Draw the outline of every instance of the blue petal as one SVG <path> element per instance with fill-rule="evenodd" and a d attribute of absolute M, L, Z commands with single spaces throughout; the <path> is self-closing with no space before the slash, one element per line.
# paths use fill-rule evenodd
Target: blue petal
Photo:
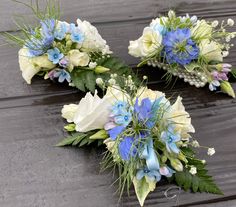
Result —
<path fill-rule="evenodd" d="M 108 133 L 111 139 L 114 140 L 118 137 L 117 136 L 123 132 L 125 128 L 124 126 L 118 126 L 116 127 L 115 127 L 108 131 Z"/>
<path fill-rule="evenodd" d="M 175 143 L 173 143 L 169 144 L 169 146 L 170 148 L 173 152 L 178 154 L 180 151 L 178 147 L 177 147 Z"/>
<path fill-rule="evenodd" d="M 139 181 L 140 180 L 145 176 L 144 170 L 142 168 L 141 170 L 138 170 L 137 174 L 136 172 L 136 177 Z"/>
<path fill-rule="evenodd" d="M 119 147 L 119 151 L 120 155 L 123 160 L 129 160 L 131 156 L 132 156 L 132 157 L 136 155 L 137 151 L 134 145 L 133 146 L 134 140 L 134 138 L 132 137 L 126 137 L 120 142 Z"/>

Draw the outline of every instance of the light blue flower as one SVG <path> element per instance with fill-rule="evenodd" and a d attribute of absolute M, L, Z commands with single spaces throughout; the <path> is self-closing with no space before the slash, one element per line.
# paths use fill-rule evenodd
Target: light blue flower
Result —
<path fill-rule="evenodd" d="M 167 31 L 166 27 L 160 24 L 156 24 L 153 26 L 153 30 L 156 32 L 159 32 L 163 37 L 167 32 Z"/>
<path fill-rule="evenodd" d="M 128 106 L 127 102 L 122 101 L 119 101 L 115 102 L 115 103 L 112 107 L 112 115 L 117 115 L 123 113 L 127 111 Z"/>
<path fill-rule="evenodd" d="M 70 27 L 71 34 L 71 38 L 72 42 L 81 43 L 84 41 L 84 35 L 80 29 L 78 28 L 80 27 L 76 27 L 75 24 L 71 24 Z"/>
<path fill-rule="evenodd" d="M 161 137 L 160 137 L 163 142 L 165 143 L 167 151 L 170 152 L 179 153 L 180 151 L 176 144 L 176 142 L 180 141 L 180 139 L 181 139 L 179 134 L 173 131 L 175 130 L 171 127 L 168 127 L 167 131 L 165 131 L 161 133 Z"/>
<path fill-rule="evenodd" d="M 159 171 L 161 175 L 168 177 L 172 177 L 173 173 L 175 173 L 175 171 L 169 167 L 168 166 L 164 166 L 162 167 L 161 167 Z"/>
<path fill-rule="evenodd" d="M 121 125 L 126 127 L 131 122 L 132 118 L 132 116 L 130 112 L 126 111 L 127 112 L 124 112 L 114 117 L 114 121 L 117 125 Z"/>
<path fill-rule="evenodd" d="M 144 176 L 148 176 L 146 177 L 151 181 L 155 181 L 157 182 L 161 180 L 161 175 L 158 170 L 149 170 L 146 166 L 145 168 L 138 170 L 136 174 L 136 178 L 139 180 L 141 180 Z"/>
<path fill-rule="evenodd" d="M 63 70 L 57 70 L 53 73 L 53 77 L 56 78 L 58 78 L 58 82 L 62 83 L 62 81 L 63 83 L 66 79 L 68 83 L 69 82 L 71 81 L 71 76 L 70 75 L 66 70 L 62 69 Z"/>
<path fill-rule="evenodd" d="M 53 48 L 55 49 L 51 49 L 47 51 L 48 55 L 48 59 L 54 63 L 52 64 L 58 64 L 60 60 L 61 59 L 65 56 L 61 53 L 60 54 L 60 50 L 57 48 Z"/>
<path fill-rule="evenodd" d="M 220 86 L 220 82 L 217 80 L 213 80 L 213 81 L 209 83 L 209 88 L 211 91 L 218 90 L 216 89 Z"/>
<path fill-rule="evenodd" d="M 66 34 L 68 31 L 68 30 L 67 26 L 65 22 L 60 22 L 59 25 L 59 27 L 55 29 L 54 33 L 54 37 L 59 40 L 61 40 L 65 38 Z"/>

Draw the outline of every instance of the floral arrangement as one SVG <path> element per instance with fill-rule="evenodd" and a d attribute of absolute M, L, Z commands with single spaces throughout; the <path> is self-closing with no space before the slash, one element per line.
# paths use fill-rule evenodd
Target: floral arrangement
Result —
<path fill-rule="evenodd" d="M 188 134 L 195 132 L 194 128 L 191 123 L 191 119 L 182 103 L 182 98 L 179 96 L 173 105 L 166 97 L 164 93 L 143 87 L 138 89 L 134 87 L 128 91 L 121 90 L 118 86 L 114 85 L 108 88 L 106 93 L 101 99 L 98 95 L 97 90 L 93 96 L 90 92 L 77 104 L 73 104 L 65 105 L 62 110 L 62 117 L 66 119 L 68 123 L 65 127 L 66 131 L 70 133 L 70 136 L 62 140 L 57 146 L 73 145 L 84 146 L 95 142 L 99 145 L 105 145 L 107 149 L 102 162 L 102 169 L 117 169 L 119 175 L 118 182 L 119 185 L 118 190 L 121 196 L 126 187 L 129 191 L 132 182 L 141 207 L 145 200 L 149 193 L 155 189 L 158 182 L 162 179 L 167 179 L 174 182 L 185 190 L 191 189 L 194 193 L 198 191 L 218 194 L 222 194 L 205 168 L 205 160 L 198 159 L 195 154 L 194 147 L 200 147 L 199 143 Z M 203 147 L 208 149 L 208 155 L 213 155 L 215 152 L 214 148 Z"/>
<path fill-rule="evenodd" d="M 224 62 L 223 58 L 228 56 L 230 47 L 234 45 L 230 43 L 231 39 L 235 37 L 236 32 L 230 32 L 226 31 L 226 26 L 234 26 L 234 21 L 228 18 L 227 22 L 223 21 L 219 24 L 217 20 L 214 21 L 200 20 L 195 16 L 190 17 L 189 15 L 177 17 L 174 11 L 170 10 L 167 16 L 161 16 L 153 20 L 150 25 L 144 28 L 142 36 L 138 39 L 134 41 L 130 41 L 129 50 L 129 54 L 135 57 L 139 57 L 142 61 L 139 66 L 146 64 L 155 67 L 161 68 L 167 71 L 167 79 L 171 80 L 172 75 L 183 79 L 191 85 L 198 87 L 204 87 L 208 82 L 210 91 L 220 90 L 235 98 L 235 93 L 228 81 L 230 71 L 235 77 L 235 71 L 232 70 L 231 65 Z"/>
<path fill-rule="evenodd" d="M 16 23 L 21 33 L 17 35 L 6 33 L 7 38 L 12 42 L 16 43 L 22 47 L 19 52 L 19 62 L 20 68 L 23 77 L 28 84 L 31 84 L 31 80 L 36 74 L 42 76 L 46 79 L 56 80 L 61 83 L 64 82 L 68 82 L 70 86 L 74 86 L 83 91 L 89 90 L 93 92 L 95 91 L 96 81 L 97 78 L 101 79 L 105 82 L 108 82 L 112 74 L 118 75 L 131 73 L 131 69 L 117 58 L 111 56 L 112 53 L 109 48 L 106 42 L 101 36 L 96 28 L 87 21 L 82 21 L 77 18 L 77 24 L 64 22 L 59 20 L 60 14 L 60 10 L 56 3 L 52 1 L 48 1 L 45 9 L 42 13 L 39 9 L 38 2 L 37 0 L 35 4 L 31 3 L 30 5 L 22 3 L 31 9 L 36 16 L 38 24 L 34 29 L 24 23 Z"/>

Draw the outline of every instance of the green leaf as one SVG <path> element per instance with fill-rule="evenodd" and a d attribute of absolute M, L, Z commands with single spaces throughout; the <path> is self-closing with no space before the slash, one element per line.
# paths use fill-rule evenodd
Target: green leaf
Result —
<path fill-rule="evenodd" d="M 70 145 L 75 141 L 77 137 L 69 137 L 64 139 L 55 146 L 59 147 L 66 146 L 66 145 Z"/>
<path fill-rule="evenodd" d="M 213 178 L 207 174 L 208 172 L 205 168 L 205 164 L 204 164 L 199 160 L 193 159 L 189 159 L 188 161 L 189 165 L 192 165 L 196 167 L 197 169 L 197 174 L 195 175 L 191 175 L 193 174 L 189 173 L 188 169 L 184 169 L 184 171 L 175 173 L 174 178 L 178 186 L 183 187 L 184 190 L 186 191 L 190 189 L 194 192 L 205 192 L 210 193 L 223 195 L 223 193 L 222 192 L 214 182 Z"/>
<path fill-rule="evenodd" d="M 140 180 L 136 179 L 136 177 L 134 177 L 133 182 L 137 198 L 138 198 L 140 205 L 141 206 L 143 206 L 146 198 L 150 192 L 155 190 L 156 184 L 156 182 L 155 181 L 151 181 L 149 180 L 145 177 L 144 177 Z"/>

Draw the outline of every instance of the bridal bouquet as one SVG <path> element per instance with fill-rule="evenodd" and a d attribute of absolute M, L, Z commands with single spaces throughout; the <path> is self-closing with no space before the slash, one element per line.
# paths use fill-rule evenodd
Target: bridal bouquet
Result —
<path fill-rule="evenodd" d="M 191 137 L 190 133 L 194 133 L 194 128 L 191 123 L 191 119 L 182 103 L 182 98 L 179 96 L 173 105 L 166 97 L 164 93 L 143 87 L 137 89 L 133 88 L 128 92 L 123 91 L 117 86 L 113 85 L 112 87 L 108 87 L 107 91 L 103 98 L 99 97 L 96 91 L 94 95 L 88 93 L 78 104 L 73 104 L 65 105 L 62 110 L 62 117 L 66 119 L 68 123 L 65 128 L 71 135 L 60 142 L 57 146 L 73 145 L 84 146 L 95 142 L 99 145 L 105 144 L 107 150 L 104 154 L 102 165 L 103 169 L 111 168 L 118 170 L 118 191 L 122 194 L 125 189 L 129 189 L 133 183 L 137 197 L 141 206 L 143 206 L 147 195 L 156 188 L 156 184 L 162 179 L 167 179 L 174 182 L 185 190 L 191 189 L 194 193 L 198 191 L 218 194 L 222 194 L 205 168 L 205 160 L 200 160 L 195 156 L 194 147 L 200 147 L 199 143 Z M 203 147 L 208 149 L 208 155 L 213 155 L 215 152 L 214 148 Z"/>
<path fill-rule="evenodd" d="M 208 82 L 210 91 L 220 90 L 235 98 L 235 94 L 228 80 L 230 71 L 235 77 L 235 71 L 233 71 L 230 64 L 224 62 L 223 58 L 228 56 L 230 47 L 234 45 L 230 43 L 231 39 L 235 37 L 236 32 L 230 32 L 226 31 L 226 28 L 234 25 L 234 21 L 228 18 L 227 22 L 223 21 L 220 23 L 216 20 L 211 22 L 204 19 L 200 20 L 195 16 L 190 17 L 189 15 L 177 17 L 174 11 L 170 10 L 167 16 L 162 16 L 153 20 L 150 25 L 144 28 L 142 36 L 138 39 L 134 41 L 130 41 L 129 50 L 129 54 L 135 57 L 140 57 L 142 61 L 139 65 L 145 64 L 164 69 L 167 73 L 166 76 L 168 80 L 171 80 L 172 75 L 183 79 L 191 85 L 198 87 L 204 87 Z"/>
<path fill-rule="evenodd" d="M 83 91 L 89 90 L 94 92 L 96 84 L 95 79 L 100 78 L 107 82 L 113 73 L 117 75 L 130 73 L 131 69 L 118 59 L 111 56 L 112 53 L 109 48 L 106 42 L 101 36 L 96 28 L 87 21 L 77 20 L 76 24 L 59 20 L 59 6 L 49 0 L 44 12 L 39 11 L 38 1 L 36 1 L 36 7 L 34 4 L 30 5 L 24 4 L 32 9 L 39 23 L 34 29 L 24 23 L 17 23 L 18 28 L 22 32 L 18 35 L 6 34 L 7 38 L 16 43 L 22 47 L 19 52 L 19 62 L 20 68 L 23 77 L 28 84 L 31 84 L 31 80 L 36 74 L 42 76 L 46 79 L 56 80 L 61 83 L 64 82 L 68 82 L 70 86 L 74 86 Z"/>

